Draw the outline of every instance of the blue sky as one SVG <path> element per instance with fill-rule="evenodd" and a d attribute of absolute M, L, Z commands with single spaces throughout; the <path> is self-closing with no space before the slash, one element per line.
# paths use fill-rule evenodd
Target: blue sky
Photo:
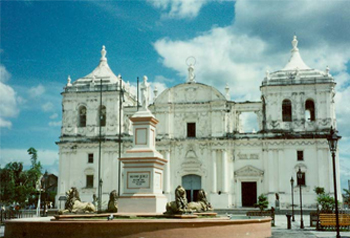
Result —
<path fill-rule="evenodd" d="M 196 81 L 216 86 L 222 93 L 227 82 L 230 87 L 231 99 L 239 101 L 260 99 L 259 87 L 267 69 L 271 72 L 283 68 L 290 56 L 291 42 L 294 32 L 298 36 L 300 53 L 308 66 L 322 70 L 328 65 L 337 83 L 337 93 L 336 97 L 338 128 L 343 138 L 339 145 L 342 187 L 345 187 L 350 176 L 350 130 L 348 123 L 350 116 L 350 82 L 349 71 L 350 49 L 349 45 L 350 27 L 349 1 L 252 1 L 164 0 L 159 1 L 0 1 L 1 13 L 0 74 L 0 119 L 1 139 L 0 166 L 12 161 L 23 161 L 27 166 L 31 163 L 26 151 L 30 147 L 35 147 L 39 152 L 39 159 L 47 170 L 57 174 L 58 170 L 58 147 L 53 143 L 59 140 L 61 120 L 61 93 L 69 74 L 73 81 L 90 73 L 98 64 L 102 45 L 106 46 L 108 62 L 115 74 L 121 74 L 126 81 L 135 84 L 137 77 L 148 76 L 150 82 L 160 90 L 185 81 L 187 71 L 186 58 L 193 55 L 196 59 Z"/>

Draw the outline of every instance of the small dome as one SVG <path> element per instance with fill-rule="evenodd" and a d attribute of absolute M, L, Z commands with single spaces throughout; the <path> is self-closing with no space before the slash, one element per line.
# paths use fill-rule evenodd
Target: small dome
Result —
<path fill-rule="evenodd" d="M 215 88 L 201 83 L 183 83 L 167 89 L 162 92 L 155 100 L 155 104 L 179 103 L 204 103 L 212 101 L 217 101 L 226 100 L 225 96 Z"/>
<path fill-rule="evenodd" d="M 105 84 L 117 84 L 118 81 L 119 83 L 119 79 L 113 72 L 110 68 L 107 62 L 105 46 L 103 46 L 101 52 L 101 57 L 99 65 L 89 74 L 81 78 L 80 78 L 73 83 L 73 86 L 78 86 L 89 85 L 92 83 L 99 83 L 100 79 L 102 79 L 102 83 Z"/>
<path fill-rule="evenodd" d="M 305 69 L 309 69 L 311 68 L 307 66 L 302 59 L 298 49 L 297 47 L 298 43 L 297 38 L 295 35 L 293 38 L 292 44 L 293 48 L 291 51 L 291 57 L 289 61 L 286 65 L 282 70 L 294 70 L 298 69 L 300 70 Z"/>
<path fill-rule="evenodd" d="M 270 85 L 293 84 L 299 84 L 303 83 L 303 84 L 334 81 L 329 72 L 329 70 L 323 71 L 313 69 L 306 65 L 302 59 L 298 47 L 297 49 L 298 44 L 297 37 L 294 35 L 292 43 L 293 48 L 291 51 L 291 56 L 289 61 L 283 69 L 271 73 L 268 71 L 266 71 L 266 75 L 262 84 L 263 85 Z"/>

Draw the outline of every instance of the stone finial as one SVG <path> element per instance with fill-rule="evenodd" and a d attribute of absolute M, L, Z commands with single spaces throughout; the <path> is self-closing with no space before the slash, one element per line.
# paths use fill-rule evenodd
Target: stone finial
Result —
<path fill-rule="evenodd" d="M 298 51 L 298 47 L 297 49 L 298 43 L 297 37 L 298 36 L 294 35 L 292 42 L 291 42 L 293 47 L 292 51 Z"/>
<path fill-rule="evenodd" d="M 103 44 L 101 52 L 101 59 L 99 60 L 104 61 L 108 60 L 107 59 L 106 56 L 107 50 L 106 52 L 105 47 Z"/>
<path fill-rule="evenodd" d="M 226 95 L 225 96 L 227 100 L 230 100 L 230 94 L 229 93 L 230 89 L 227 83 L 226 84 L 225 89 Z"/>
<path fill-rule="evenodd" d="M 329 76 L 330 74 L 330 72 L 329 74 L 330 70 L 329 66 L 327 66 L 325 72 L 326 76 Z"/>
<path fill-rule="evenodd" d="M 154 88 L 154 92 L 153 90 L 154 94 L 154 98 L 156 98 L 158 93 L 158 90 L 156 86 Z"/>
<path fill-rule="evenodd" d="M 93 73 L 91 83 L 90 84 L 91 86 L 95 85 L 96 79 L 95 75 Z"/>
<path fill-rule="evenodd" d="M 65 86 L 69 87 L 72 86 L 71 81 L 71 79 L 70 74 L 67 79 L 67 85 Z"/>
<path fill-rule="evenodd" d="M 270 74 L 269 70 L 266 70 L 266 74 L 265 72 L 266 75 L 266 79 L 269 80 L 270 78 Z"/>

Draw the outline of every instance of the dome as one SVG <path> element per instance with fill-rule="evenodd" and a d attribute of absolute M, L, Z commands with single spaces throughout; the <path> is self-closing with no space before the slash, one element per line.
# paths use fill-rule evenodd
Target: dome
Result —
<path fill-rule="evenodd" d="M 187 82 L 189 83 L 183 83 L 167 89 L 162 92 L 155 100 L 154 104 L 160 104 L 175 103 L 179 104 L 184 103 L 205 103 L 213 101 L 221 101 L 226 100 L 223 94 L 213 87 L 200 83 Z"/>

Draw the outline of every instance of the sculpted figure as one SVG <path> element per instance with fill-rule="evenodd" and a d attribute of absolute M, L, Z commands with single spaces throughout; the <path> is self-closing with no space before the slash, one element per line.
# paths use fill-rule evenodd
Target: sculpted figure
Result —
<path fill-rule="evenodd" d="M 75 187 L 72 187 L 71 189 L 66 192 L 67 202 L 66 200 L 65 206 L 65 210 L 61 210 L 60 209 L 59 214 L 70 213 L 87 213 L 94 212 L 96 211 L 95 207 L 92 203 L 86 202 L 81 202 L 78 191 Z"/>
<path fill-rule="evenodd" d="M 198 201 L 196 202 L 192 202 L 188 203 L 188 209 L 192 210 L 196 212 L 201 212 L 212 211 L 213 209 L 207 199 L 205 191 L 202 189 L 200 189 L 198 195 Z"/>
<path fill-rule="evenodd" d="M 117 199 L 118 197 L 117 192 L 118 191 L 114 190 L 110 193 L 110 196 L 108 204 L 107 212 L 111 212 L 116 213 L 118 212 L 118 206 Z"/>
<path fill-rule="evenodd" d="M 187 208 L 187 204 L 186 191 L 183 187 L 179 185 L 176 189 L 175 192 L 175 201 L 168 202 L 166 206 L 166 212 L 163 214 L 182 214 L 190 211 Z"/>
<path fill-rule="evenodd" d="M 141 84 L 141 88 L 140 86 L 141 91 L 142 101 L 142 108 L 147 110 L 148 109 L 149 101 L 149 90 L 150 84 L 146 81 L 148 80 L 147 76 L 144 76 L 143 78 L 143 82 Z"/>

